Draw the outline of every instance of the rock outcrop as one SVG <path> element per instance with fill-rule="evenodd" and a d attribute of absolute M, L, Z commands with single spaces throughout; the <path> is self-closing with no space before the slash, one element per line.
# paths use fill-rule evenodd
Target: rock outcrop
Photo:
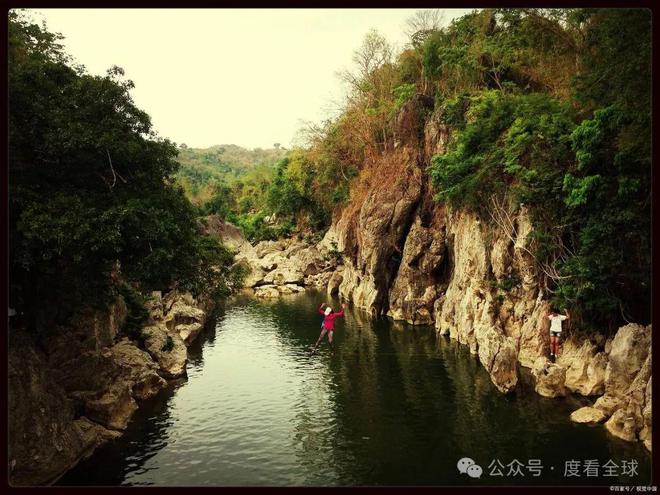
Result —
<path fill-rule="evenodd" d="M 332 246 L 321 243 L 315 244 L 305 242 L 297 238 L 282 239 L 275 241 L 262 241 L 252 246 L 243 236 L 238 228 L 214 215 L 206 218 L 206 232 L 216 237 L 224 244 L 234 250 L 236 262 L 244 266 L 248 272 L 244 285 L 246 291 L 259 298 L 274 298 L 303 291 L 307 288 L 315 288 L 325 290 L 335 270 L 343 269 L 339 258 L 333 250 Z"/>
<path fill-rule="evenodd" d="M 105 442 L 121 435 L 142 400 L 152 397 L 167 385 L 166 379 L 185 375 L 188 344 L 201 332 L 210 308 L 210 301 L 196 300 L 189 294 L 172 291 L 164 297 L 157 291 L 146 304 L 150 318 L 137 341 L 121 335 L 128 308 L 120 296 L 104 311 L 84 309 L 65 327 L 58 327 L 31 337 L 25 330 L 10 328 L 9 367 L 9 415 L 10 419 L 9 458 L 10 482 L 16 485 L 38 485 L 51 483 Z"/>
<path fill-rule="evenodd" d="M 570 338 L 562 344 L 562 350 L 556 363 L 566 368 L 566 387 L 573 392 L 586 396 L 602 395 L 605 389 L 605 379 L 608 357 L 604 351 L 599 351 L 597 345 L 586 339 L 581 341 L 575 338 Z"/>
<path fill-rule="evenodd" d="M 46 356 L 34 346 L 34 341 L 23 333 L 11 332 L 10 337 L 10 347 L 8 367 L 9 389 L 8 403 L 9 417 L 8 431 L 9 437 L 8 464 L 11 485 L 39 485 L 53 483 L 69 468 L 92 453 L 95 448 L 120 434 L 76 414 L 74 402 L 49 371 Z"/>
<path fill-rule="evenodd" d="M 651 326 L 644 327 L 636 324 L 630 324 L 619 329 L 612 342 L 605 377 L 605 394 L 601 399 L 601 408 L 608 404 L 609 418 L 605 424 L 608 431 L 613 435 L 628 441 L 640 440 L 650 451 L 652 430 L 651 417 L 652 398 L 651 389 L 651 368 L 652 364 L 651 349 Z"/>
<path fill-rule="evenodd" d="M 578 423 L 583 423 L 592 424 L 599 423 L 605 420 L 606 416 L 604 412 L 600 409 L 594 407 L 590 407 L 586 406 L 588 407 L 583 407 L 573 412 L 570 416 L 571 421 Z"/>
<path fill-rule="evenodd" d="M 506 204 L 485 196 L 481 211 L 454 210 L 434 200 L 427 169 L 433 155 L 443 153 L 451 131 L 442 122 L 440 110 L 432 111 L 432 103 L 419 94 L 401 108 L 392 122 L 393 146 L 381 151 L 367 151 L 359 176 L 351 186 L 351 196 L 347 205 L 336 213 L 331 227 L 319 245 L 327 249 L 333 245 L 343 256 L 343 264 L 328 277 L 325 289 L 330 294 L 337 294 L 373 315 L 383 315 L 413 324 L 433 324 L 439 334 L 446 335 L 466 345 L 488 372 L 494 385 L 502 392 L 511 392 L 517 387 L 519 366 L 531 367 L 537 393 L 549 397 L 560 397 L 570 393 L 599 398 L 591 409 L 575 414 L 575 420 L 606 421 L 607 429 L 621 438 L 642 440 L 649 447 L 651 434 L 650 367 L 650 329 L 637 326 L 622 327 L 612 339 L 599 334 L 579 335 L 566 325 L 567 335 L 556 363 L 548 362 L 549 347 L 548 294 L 542 289 L 542 275 L 534 257 L 536 247 L 533 225 L 525 205 Z"/>
<path fill-rule="evenodd" d="M 532 370 L 535 380 L 535 391 L 542 396 L 551 398 L 558 397 L 562 397 L 566 395 L 565 380 L 566 382 L 566 370 L 562 366 L 552 363 L 545 358 L 541 357 L 536 362 Z"/>

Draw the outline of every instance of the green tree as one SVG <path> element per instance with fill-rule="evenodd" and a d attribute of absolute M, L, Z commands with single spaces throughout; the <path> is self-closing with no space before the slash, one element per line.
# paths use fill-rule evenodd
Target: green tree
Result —
<path fill-rule="evenodd" d="M 196 211 L 174 181 L 177 150 L 173 143 L 155 136 L 148 114 L 136 107 L 130 95 L 132 82 L 124 79 L 122 69 L 113 66 L 104 77 L 88 75 L 81 67 L 73 66 L 56 41 L 60 38 L 13 11 L 9 19 L 9 134 L 9 207 L 11 304 L 18 306 L 33 318 L 41 308 L 43 313 L 56 308 L 56 318 L 63 320 L 80 305 L 95 302 L 102 305 L 116 288 L 119 276 L 145 290 L 170 288 L 177 285 L 196 291 L 230 288 L 237 280 L 230 271 L 231 257 L 216 241 L 201 237 L 196 227 Z M 209 264 L 218 264 L 217 276 L 208 277 Z"/>

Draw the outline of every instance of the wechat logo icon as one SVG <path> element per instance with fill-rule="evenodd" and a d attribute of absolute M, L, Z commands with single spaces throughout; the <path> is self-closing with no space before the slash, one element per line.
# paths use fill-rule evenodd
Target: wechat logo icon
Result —
<path fill-rule="evenodd" d="M 477 465 L 473 459 L 466 457 L 459 459 L 457 465 L 458 471 L 462 474 L 466 474 L 472 478 L 480 478 L 483 472 L 482 468 L 478 465 Z"/>

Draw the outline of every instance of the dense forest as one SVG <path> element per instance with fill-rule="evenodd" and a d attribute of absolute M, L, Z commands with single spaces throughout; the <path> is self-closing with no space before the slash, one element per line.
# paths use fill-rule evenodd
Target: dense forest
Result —
<path fill-rule="evenodd" d="M 249 207 L 261 213 L 240 219 L 253 239 L 273 234 L 259 230 L 264 215 L 276 214 L 283 233 L 292 230 L 322 231 L 329 225 L 333 210 L 360 191 L 350 189 L 354 178 L 360 173 L 366 157 L 392 150 L 398 144 L 392 123 L 399 109 L 417 95 L 429 100 L 451 133 L 446 151 L 434 157 L 429 172 L 438 200 L 456 208 L 468 208 L 491 222 L 500 223 L 524 204 L 532 214 L 536 244 L 534 255 L 543 277 L 542 284 L 559 308 L 570 308 L 583 325 L 613 326 L 625 321 L 650 321 L 651 89 L 651 12 L 639 9 L 486 9 L 468 14 L 443 27 L 437 12 L 423 11 L 408 21 L 409 44 L 398 54 L 377 31 L 370 31 L 354 54 L 354 68 L 339 74 L 350 90 L 340 117 L 305 129 L 307 145 L 290 151 L 278 165 L 265 194 Z"/>
<path fill-rule="evenodd" d="M 62 323 L 84 305 L 104 306 L 117 291 L 122 293 L 140 315 L 140 300 L 151 290 L 186 289 L 196 294 L 209 293 L 226 294 L 239 283 L 240 273 L 232 267 L 233 255 L 215 240 L 200 233 L 197 220 L 198 212 L 175 181 L 177 148 L 173 143 L 155 135 L 148 114 L 135 106 L 130 95 L 132 81 L 125 79 L 122 69 L 113 66 L 104 77 L 90 75 L 67 56 L 58 41 L 62 38 L 13 10 L 9 17 L 9 168 L 10 306 L 25 315 L 24 326 L 34 327 L 41 316 L 48 315 L 50 323 Z"/>
<path fill-rule="evenodd" d="M 319 237 L 330 225 L 334 211 L 359 192 L 351 188 L 367 157 L 391 151 L 398 144 L 392 123 L 401 107 L 417 96 L 430 101 L 450 133 L 445 152 L 434 157 L 428 172 L 438 201 L 475 212 L 487 221 L 500 222 L 524 204 L 532 214 L 535 242 L 534 258 L 543 276 L 542 284 L 559 308 L 570 308 L 584 326 L 614 326 L 626 321 L 650 321 L 651 206 L 651 12 L 639 9 L 485 9 L 468 14 L 445 26 L 433 11 L 423 11 L 408 21 L 409 43 L 398 53 L 379 32 L 370 31 L 353 55 L 354 67 L 339 74 L 349 90 L 341 115 L 304 129 L 305 145 L 288 150 L 263 150 L 263 156 L 249 156 L 227 145 L 196 151 L 154 136 L 148 115 L 135 107 L 130 97 L 131 84 L 116 67 L 104 77 L 90 76 L 69 61 L 52 33 L 14 16 L 10 20 L 10 215 L 12 303 L 36 301 L 50 294 L 82 294 L 106 285 L 117 261 L 126 280 L 142 288 L 171 285 L 230 284 L 229 253 L 197 233 L 195 216 L 216 213 L 239 225 L 251 240 L 270 239 L 296 232 Z M 219 279 L 211 282 L 203 267 L 212 262 L 224 268 Z"/>

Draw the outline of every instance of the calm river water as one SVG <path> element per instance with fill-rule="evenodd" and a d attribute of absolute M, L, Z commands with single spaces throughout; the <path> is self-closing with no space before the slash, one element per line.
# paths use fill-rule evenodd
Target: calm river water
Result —
<path fill-rule="evenodd" d="M 433 329 L 396 324 L 385 318 L 375 320 L 351 307 L 336 325 L 334 351 L 325 343 L 315 356 L 308 350 L 318 336 L 321 318 L 316 309 L 326 296 L 321 293 L 309 292 L 265 302 L 240 297 L 225 304 L 214 324 L 191 347 L 188 378 L 172 385 L 140 408 L 123 437 L 101 448 L 60 480 L 59 485 L 364 485 L 610 484 L 649 485 L 651 457 L 640 444 L 631 444 L 611 437 L 602 426 L 575 425 L 567 419 L 571 411 L 589 402 L 581 398 L 547 399 L 534 394 L 525 375 L 515 395 L 505 396 L 496 391 L 484 369 L 465 347 L 434 333 Z M 456 461 L 467 456 L 483 469 L 480 479 L 458 472 Z"/>

